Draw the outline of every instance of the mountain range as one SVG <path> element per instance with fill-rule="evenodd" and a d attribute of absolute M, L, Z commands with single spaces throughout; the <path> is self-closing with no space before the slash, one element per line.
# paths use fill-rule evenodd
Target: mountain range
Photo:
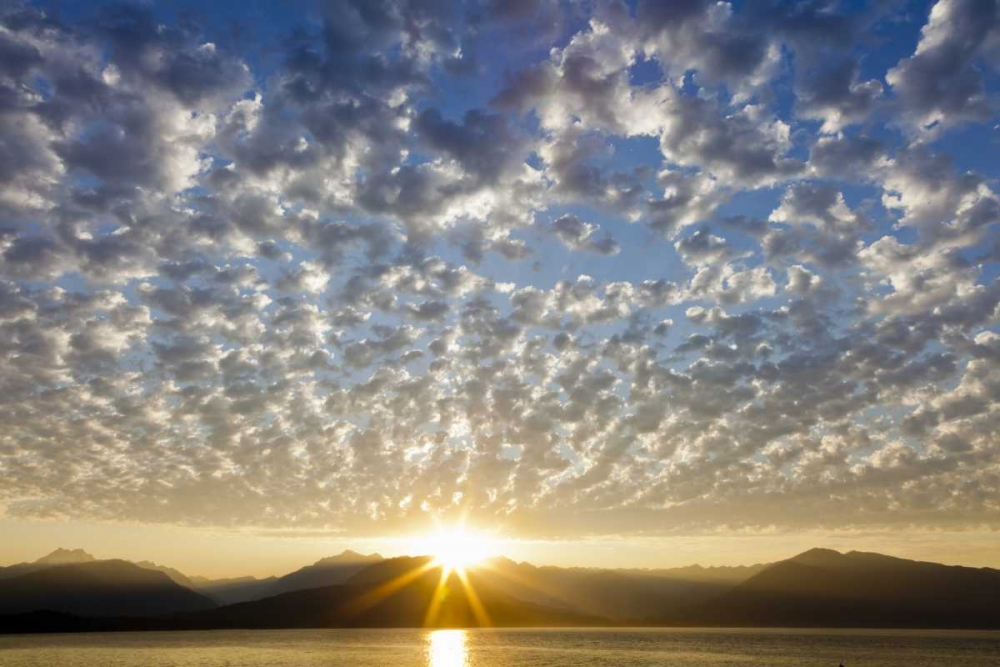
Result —
<path fill-rule="evenodd" d="M 86 562 L 63 563 L 0 580 L 0 614 L 6 614 L 44 610 L 54 610 L 83 616 L 152 616 L 162 614 L 198 611 L 217 607 L 212 600 L 194 591 L 177 584 L 162 572 L 147 569 L 123 560 L 93 561 Z"/>
<path fill-rule="evenodd" d="M 1000 628 L 1000 571 L 988 568 L 973 568 L 907 560 L 874 553 L 854 552 L 843 554 L 827 549 L 814 549 L 767 568 L 718 597 L 664 620 L 695 625 L 851 627 L 973 628 Z"/>
<path fill-rule="evenodd" d="M 651 570 L 542 567 L 498 557 L 468 570 L 463 579 L 455 571 L 447 575 L 428 557 L 391 558 L 346 551 L 280 577 L 211 580 L 146 561 L 98 560 L 81 550 L 60 549 L 36 561 L 0 568 L 0 632 L 160 629 L 372 627 L 467 627 L 488 623 L 499 626 L 674 625 L 705 626 L 1000 628 L 1000 571 L 920 562 L 871 553 L 813 549 L 777 563 L 715 568 L 689 567 Z"/>

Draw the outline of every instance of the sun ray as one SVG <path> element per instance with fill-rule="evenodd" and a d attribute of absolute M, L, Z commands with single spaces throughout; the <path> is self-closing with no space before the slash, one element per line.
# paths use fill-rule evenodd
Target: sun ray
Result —
<path fill-rule="evenodd" d="M 452 587 L 461 587 L 461 591 L 478 626 L 489 627 L 492 623 L 481 599 L 467 573 L 468 568 L 478 567 L 483 561 L 493 555 L 495 549 L 492 540 L 478 532 L 467 529 L 462 521 L 453 526 L 447 527 L 439 525 L 435 531 L 415 541 L 415 548 L 432 556 L 431 566 L 440 568 L 440 575 L 428 604 L 424 619 L 424 627 L 434 627 L 438 622 L 442 607 Z"/>
<path fill-rule="evenodd" d="M 440 578 L 437 583 L 424 619 L 423 627 L 432 627 L 436 619 L 446 591 L 447 581 L 450 575 L 450 570 L 442 566 Z"/>
<path fill-rule="evenodd" d="M 467 573 L 464 569 L 458 569 L 456 572 L 465 592 L 466 597 L 480 627 L 491 627 L 492 623 L 477 593 L 469 580 Z"/>
<path fill-rule="evenodd" d="M 491 573 L 510 582 L 520 585 L 532 591 L 545 595 L 554 599 L 562 599 L 562 595 L 558 588 L 553 586 L 549 587 L 522 575 L 516 572 L 505 571 L 495 566 L 491 561 L 488 560 L 478 564 L 477 569 L 489 571 Z"/>
<path fill-rule="evenodd" d="M 345 604 L 345 612 L 351 615 L 356 615 L 371 608 L 390 595 L 404 587 L 435 567 L 434 561 L 428 560 L 418 567 L 411 570 L 381 584 L 374 589 L 357 598 Z"/>
<path fill-rule="evenodd" d="M 465 528 L 464 524 L 460 523 L 452 527 L 440 527 L 432 533 L 417 541 L 417 548 L 433 556 L 438 565 L 451 570 L 457 570 L 477 565 L 494 554 L 495 546 L 492 539 L 485 535 L 476 531 Z"/>

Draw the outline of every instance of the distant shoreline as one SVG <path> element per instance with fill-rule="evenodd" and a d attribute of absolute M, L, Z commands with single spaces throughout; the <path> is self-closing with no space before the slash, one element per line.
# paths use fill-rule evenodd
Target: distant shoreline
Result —
<path fill-rule="evenodd" d="M 275 625 L 239 626 L 196 626 L 186 623 L 187 619 L 133 618 L 126 617 L 90 618 L 55 612 L 33 612 L 25 614 L 0 616 L 0 636 L 11 636 L 45 634 L 105 634 L 153 632 L 157 633 L 240 632 L 263 632 L 293 630 L 311 631 L 326 630 L 346 631 L 443 630 L 492 631 L 571 631 L 576 632 L 595 631 L 700 631 L 738 634 L 744 632 L 787 634 L 861 634 L 912 633 L 925 634 L 979 633 L 1000 639 L 1000 626 L 971 627 L 967 626 L 821 626 L 777 626 L 625 623 L 621 624 L 571 625 L 537 625 L 455 626 L 430 627 L 414 625 L 374 626 L 285 626 Z"/>

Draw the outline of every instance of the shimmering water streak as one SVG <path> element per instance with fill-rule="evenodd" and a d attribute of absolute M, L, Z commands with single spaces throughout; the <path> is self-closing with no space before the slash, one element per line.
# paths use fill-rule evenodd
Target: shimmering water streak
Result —
<path fill-rule="evenodd" d="M 847 667 L 1000 667 L 1000 632 L 953 632 L 806 630 L 615 629 L 526 629 L 522 630 L 314 630 L 178 632 L 22 636 L 0 636 L 0 667 L 402 667 L 835 667 L 842 662 Z"/>
<path fill-rule="evenodd" d="M 428 636 L 428 661 L 429 667 L 468 667 L 468 655 L 466 647 L 466 630 L 444 630 L 432 631 Z"/>

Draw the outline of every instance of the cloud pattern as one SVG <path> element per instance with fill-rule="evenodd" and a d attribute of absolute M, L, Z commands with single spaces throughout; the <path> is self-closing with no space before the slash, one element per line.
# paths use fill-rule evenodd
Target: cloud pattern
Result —
<path fill-rule="evenodd" d="M 476 522 L 545 537 L 714 530 L 918 526 L 962 528 L 1000 525 L 1000 196 L 986 156 L 996 148 L 1000 10 L 995 0 L 942 0 L 920 8 L 882 2 L 849 11 L 835 2 L 754 4 L 738 10 L 728 2 L 567 5 L 548 0 L 502 3 L 342 0 L 318 6 L 263 56 L 206 29 L 165 19 L 138 5 L 106 6 L 75 22 L 30 5 L 7 10 L 0 22 L 0 498 L 9 516 L 389 533 L 428 517 L 468 513 Z M 869 38 L 912 23 L 905 52 L 886 65 Z M 961 136 L 987 136 L 971 149 Z"/>

